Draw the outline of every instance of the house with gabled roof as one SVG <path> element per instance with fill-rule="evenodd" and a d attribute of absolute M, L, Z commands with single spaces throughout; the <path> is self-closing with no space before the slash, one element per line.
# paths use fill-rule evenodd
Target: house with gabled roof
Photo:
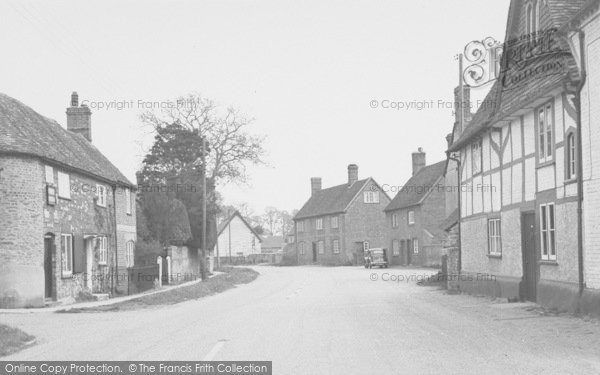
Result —
<path fill-rule="evenodd" d="M 110 295 L 127 292 L 129 279 L 127 269 L 133 266 L 136 236 L 135 187 L 92 143 L 91 110 L 84 105 L 79 105 L 78 94 L 72 93 L 71 106 L 67 108 L 67 129 L 52 120 L 42 116 L 26 105 L 4 94 L 0 94 L 0 213 L 0 308 L 41 307 L 50 301 L 67 302 L 75 300 L 82 293 Z"/>
<path fill-rule="evenodd" d="M 512 0 L 510 6 L 499 80 L 495 81 L 483 103 L 464 129 L 456 128 L 448 154 L 460 160 L 458 171 L 460 190 L 460 288 L 464 291 L 512 299 L 527 299 L 553 308 L 574 309 L 581 286 L 580 266 L 583 259 L 578 250 L 583 245 L 578 237 L 578 207 L 582 198 L 577 189 L 577 164 L 575 158 L 577 146 L 577 123 L 575 90 L 581 77 L 567 39 L 558 29 L 584 5 L 585 0 Z"/>
<path fill-rule="evenodd" d="M 364 261 L 364 250 L 370 248 L 385 247 L 385 215 L 383 210 L 391 200 L 373 178 L 358 180 L 358 166 L 352 163 L 348 168 L 348 181 L 343 184 L 328 188 L 322 190 L 322 178 L 311 178 L 311 196 L 294 217 L 295 229 L 295 247 L 299 264 L 343 265 L 360 264 Z"/>
<path fill-rule="evenodd" d="M 407 181 L 385 209 L 387 234 L 386 243 L 389 248 L 389 257 L 391 265 L 441 266 L 443 242 L 446 236 L 440 225 L 445 218 L 446 187 L 444 183 L 444 171 L 447 163 L 443 161 L 430 165 L 426 165 L 426 155 L 421 148 L 416 152 L 412 154 L 412 177 Z"/>
<path fill-rule="evenodd" d="M 262 238 L 241 214 L 236 210 L 224 220 L 217 225 L 217 239 L 213 251 L 213 255 L 218 258 L 219 262 L 231 262 L 234 260 L 241 260 L 245 261 L 249 260 L 251 256 L 255 256 L 261 253 Z"/>

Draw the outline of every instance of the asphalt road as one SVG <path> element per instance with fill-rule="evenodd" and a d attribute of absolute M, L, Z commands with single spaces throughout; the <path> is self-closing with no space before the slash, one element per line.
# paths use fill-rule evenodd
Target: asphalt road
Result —
<path fill-rule="evenodd" d="M 479 297 L 448 295 L 434 288 L 417 286 L 414 281 L 433 271 L 414 269 L 367 270 L 355 267 L 336 268 L 304 267 L 291 268 L 257 267 L 261 275 L 256 281 L 208 298 L 156 309 L 131 312 L 68 314 L 0 314 L 0 322 L 21 328 L 39 339 L 36 345 L 2 360 L 273 360 L 274 374 L 491 374 L 600 374 L 600 324 L 569 316 L 542 315 L 521 304 L 506 304 Z"/>

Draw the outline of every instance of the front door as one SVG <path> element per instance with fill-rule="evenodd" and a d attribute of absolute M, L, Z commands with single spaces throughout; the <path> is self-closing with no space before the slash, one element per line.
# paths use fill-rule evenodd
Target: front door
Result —
<path fill-rule="evenodd" d="M 53 267 L 52 256 L 54 252 L 54 237 L 50 236 L 46 236 L 44 240 L 44 260 L 45 282 L 45 298 L 52 298 L 53 282 Z"/>
<path fill-rule="evenodd" d="M 411 264 L 412 256 L 414 250 L 413 245 L 413 241 L 409 239 L 407 240 L 406 241 L 407 245 L 406 260 L 406 265 L 410 265 Z"/>
<path fill-rule="evenodd" d="M 521 299 L 536 302 L 536 297 L 537 277 L 538 273 L 537 268 L 537 261 L 535 241 L 536 239 L 535 216 L 535 212 L 529 212 L 527 213 L 523 213 L 521 218 L 522 240 L 523 279 L 521 290 Z"/>
<path fill-rule="evenodd" d="M 317 245 L 316 243 L 312 243 L 313 262 L 317 263 Z"/>
<path fill-rule="evenodd" d="M 86 267 L 85 282 L 85 286 L 93 293 L 93 274 L 92 276 L 93 270 L 94 242 L 94 238 L 85 238 L 86 260 Z"/>

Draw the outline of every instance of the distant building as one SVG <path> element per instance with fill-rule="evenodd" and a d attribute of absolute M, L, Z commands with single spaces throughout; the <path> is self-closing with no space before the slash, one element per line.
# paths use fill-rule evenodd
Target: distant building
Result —
<path fill-rule="evenodd" d="M 233 258 L 246 258 L 250 256 L 260 254 L 261 252 L 262 239 L 251 226 L 242 216 L 238 211 L 234 211 L 228 218 L 218 225 L 217 234 L 217 241 L 212 253 L 214 256 L 226 261 Z"/>
<path fill-rule="evenodd" d="M 269 253 L 282 252 L 286 244 L 286 238 L 283 236 L 264 236 L 261 245 L 261 253 Z"/>
<path fill-rule="evenodd" d="M 441 264 L 441 252 L 446 234 L 440 227 L 445 218 L 445 210 L 446 188 L 443 177 L 446 162 L 444 161 L 428 166 L 426 164 L 426 154 L 419 148 L 418 152 L 412 153 L 412 176 L 385 209 L 386 217 L 388 257 L 391 265 L 404 265 L 437 266 Z"/>
<path fill-rule="evenodd" d="M 88 107 L 79 105 L 77 93 L 73 93 L 70 106 L 67 110 L 67 130 L 51 119 L 44 117 L 22 103 L 0 93 L 0 308 L 41 307 L 48 301 L 73 301 L 81 292 L 114 294 L 127 292 L 127 268 L 133 266 L 136 237 L 135 187 L 92 143 L 91 111 Z"/>
<path fill-rule="evenodd" d="M 358 180 L 358 166 L 351 163 L 348 167 L 348 181 L 344 184 L 322 190 L 322 178 L 311 178 L 311 196 L 294 218 L 295 226 L 295 245 L 299 264 L 320 264 L 335 265 L 358 264 L 362 263 L 365 249 L 377 247 L 384 247 L 385 216 L 383 209 L 389 204 L 390 199 L 373 178 Z"/>

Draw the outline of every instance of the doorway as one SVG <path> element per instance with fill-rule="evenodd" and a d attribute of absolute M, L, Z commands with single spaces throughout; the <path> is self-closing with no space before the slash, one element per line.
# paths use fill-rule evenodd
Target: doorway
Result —
<path fill-rule="evenodd" d="M 45 298 L 52 298 L 53 296 L 54 280 L 53 263 L 52 259 L 55 252 L 55 239 L 54 235 L 49 234 L 44 237 L 44 262 L 45 284 Z"/>
<path fill-rule="evenodd" d="M 521 299 L 536 302 L 536 293 L 538 269 L 536 251 L 536 224 L 535 213 L 533 212 L 522 213 L 521 219 L 522 241 L 523 278 L 521 292 Z"/>
<path fill-rule="evenodd" d="M 316 263 L 317 261 L 317 244 L 313 242 L 312 245 L 313 262 Z"/>

